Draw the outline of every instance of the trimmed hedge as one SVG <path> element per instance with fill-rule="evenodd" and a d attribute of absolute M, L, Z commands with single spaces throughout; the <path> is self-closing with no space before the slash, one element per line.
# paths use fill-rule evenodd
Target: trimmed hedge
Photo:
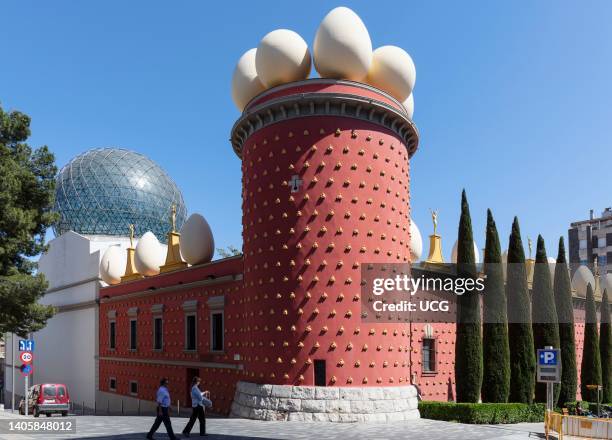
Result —
<path fill-rule="evenodd" d="M 503 403 L 462 403 L 427 401 L 420 401 L 418 407 L 422 418 L 437 420 L 453 421 L 470 424 L 508 424 L 524 422 L 543 422 L 544 418 L 545 408 L 545 404 Z"/>

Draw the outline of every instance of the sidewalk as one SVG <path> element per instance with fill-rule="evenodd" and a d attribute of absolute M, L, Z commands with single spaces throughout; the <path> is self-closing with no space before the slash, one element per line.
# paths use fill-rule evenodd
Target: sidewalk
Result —
<path fill-rule="evenodd" d="M 395 423 L 359 424 L 284 422 L 270 422 L 242 419 L 212 418 L 207 420 L 208 440 L 266 440 L 279 439 L 308 440 L 312 439 L 323 440 L 417 439 L 422 440 L 487 440 L 492 439 L 513 440 L 543 439 L 543 423 L 525 423 L 514 425 L 471 425 L 422 419 Z M 0 435 L 0 439 L 13 440 L 75 439 L 110 440 L 127 440 L 144 438 L 153 421 L 153 417 L 113 416 L 71 416 L 67 419 L 77 420 L 77 433 L 70 435 Z M 187 422 L 186 418 L 173 417 L 172 422 L 175 432 L 179 434 Z M 0 419 L 14 418 L 34 420 L 31 416 L 27 417 L 0 410 Z M 168 439 L 163 425 L 155 436 L 156 439 Z M 49 419 L 45 417 L 36 420 L 51 420 L 58 421 L 64 418 L 56 417 Z"/>

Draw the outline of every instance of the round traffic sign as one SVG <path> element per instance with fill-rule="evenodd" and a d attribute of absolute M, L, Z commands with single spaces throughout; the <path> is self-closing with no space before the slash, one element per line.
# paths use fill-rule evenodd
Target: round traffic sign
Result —
<path fill-rule="evenodd" d="M 33 354 L 30 352 L 22 352 L 20 355 L 20 359 L 22 363 L 28 364 L 32 362 L 33 360 Z"/>
<path fill-rule="evenodd" d="M 24 377 L 29 375 L 33 373 L 34 369 L 33 365 L 29 364 L 24 364 L 20 366 L 21 373 Z"/>

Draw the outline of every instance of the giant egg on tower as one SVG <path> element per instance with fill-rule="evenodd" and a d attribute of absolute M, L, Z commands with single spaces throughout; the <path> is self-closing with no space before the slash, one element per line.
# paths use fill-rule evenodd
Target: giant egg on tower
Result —
<path fill-rule="evenodd" d="M 345 7 L 337 7 L 328 13 L 321 23 L 316 33 L 313 49 L 315 68 L 322 78 L 348 79 L 355 81 L 362 81 L 366 76 L 372 62 L 372 45 L 368 31 L 360 17 L 350 9 Z"/>

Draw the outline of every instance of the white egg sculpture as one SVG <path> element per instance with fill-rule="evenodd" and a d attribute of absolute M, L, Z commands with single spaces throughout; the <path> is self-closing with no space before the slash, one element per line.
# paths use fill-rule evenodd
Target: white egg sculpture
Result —
<path fill-rule="evenodd" d="M 110 285 L 121 283 L 121 278 L 125 272 L 127 255 L 125 250 L 121 249 L 120 245 L 113 245 L 108 247 L 101 258 L 100 267 L 100 275 L 103 281 Z"/>
<path fill-rule="evenodd" d="M 589 268 L 585 265 L 581 265 L 576 271 L 572 279 L 572 285 L 576 292 L 578 296 L 582 297 L 586 297 L 587 286 L 590 284 L 593 290 L 595 287 L 595 280 L 593 274 Z"/>
<path fill-rule="evenodd" d="M 210 226 L 202 215 L 194 213 L 186 220 L 180 231 L 181 236 L 180 243 L 180 251 L 183 259 L 189 264 L 194 265 L 204 263 L 211 261 L 214 253 L 214 238 Z"/>
<path fill-rule="evenodd" d="M 311 69 L 311 55 L 307 44 L 301 36 L 293 31 L 285 29 L 279 29 L 271 32 L 264 36 L 257 47 L 255 60 L 257 75 L 265 87 L 272 87 L 277 85 L 307 79 Z"/>
<path fill-rule="evenodd" d="M 556 259 L 552 257 L 547 257 L 547 259 L 550 271 L 551 277 L 551 282 L 555 283 L 554 282 L 555 271 L 556 263 Z"/>
<path fill-rule="evenodd" d="M 242 112 L 250 100 L 265 90 L 265 87 L 258 77 L 256 67 L 256 54 L 257 48 L 252 48 L 241 56 L 233 73 L 232 80 L 232 99 L 239 110 Z"/>
<path fill-rule="evenodd" d="M 140 238 L 136 247 L 134 261 L 137 270 L 141 275 L 150 276 L 159 274 L 160 268 L 165 262 L 165 247 L 161 245 L 155 235 L 150 231 L 148 231 Z"/>
<path fill-rule="evenodd" d="M 372 55 L 372 62 L 366 80 L 370 84 L 390 94 L 400 102 L 404 102 L 409 96 L 413 90 L 416 79 L 416 69 L 413 61 L 409 54 L 404 50 L 396 46 L 387 45 L 377 48 Z"/>
<path fill-rule="evenodd" d="M 458 263 L 457 262 L 457 251 L 458 241 L 455 241 L 455 243 L 452 249 L 451 258 L 451 262 L 454 264 Z M 480 263 L 480 258 L 479 249 L 475 241 L 474 243 L 473 241 L 475 259 L 475 263 L 478 264 Z"/>
<path fill-rule="evenodd" d="M 412 92 L 408 97 L 402 104 L 408 115 L 408 118 L 412 120 L 413 119 L 414 109 L 414 96 Z"/>
<path fill-rule="evenodd" d="M 608 299 L 612 298 L 612 273 L 608 273 L 603 276 L 603 279 L 601 283 L 601 288 L 602 296 L 604 290 L 607 290 L 608 295 Z"/>
<path fill-rule="evenodd" d="M 422 256 L 423 246 L 423 242 L 421 234 L 415 222 L 411 218 L 410 223 L 410 246 L 411 262 L 415 263 L 420 260 Z"/>
<path fill-rule="evenodd" d="M 348 79 L 355 81 L 361 81 L 366 77 L 372 63 L 372 45 L 368 31 L 360 17 L 351 9 L 344 7 L 336 7 L 325 16 L 316 33 L 313 48 L 313 52 L 315 68 L 322 78 Z"/>

